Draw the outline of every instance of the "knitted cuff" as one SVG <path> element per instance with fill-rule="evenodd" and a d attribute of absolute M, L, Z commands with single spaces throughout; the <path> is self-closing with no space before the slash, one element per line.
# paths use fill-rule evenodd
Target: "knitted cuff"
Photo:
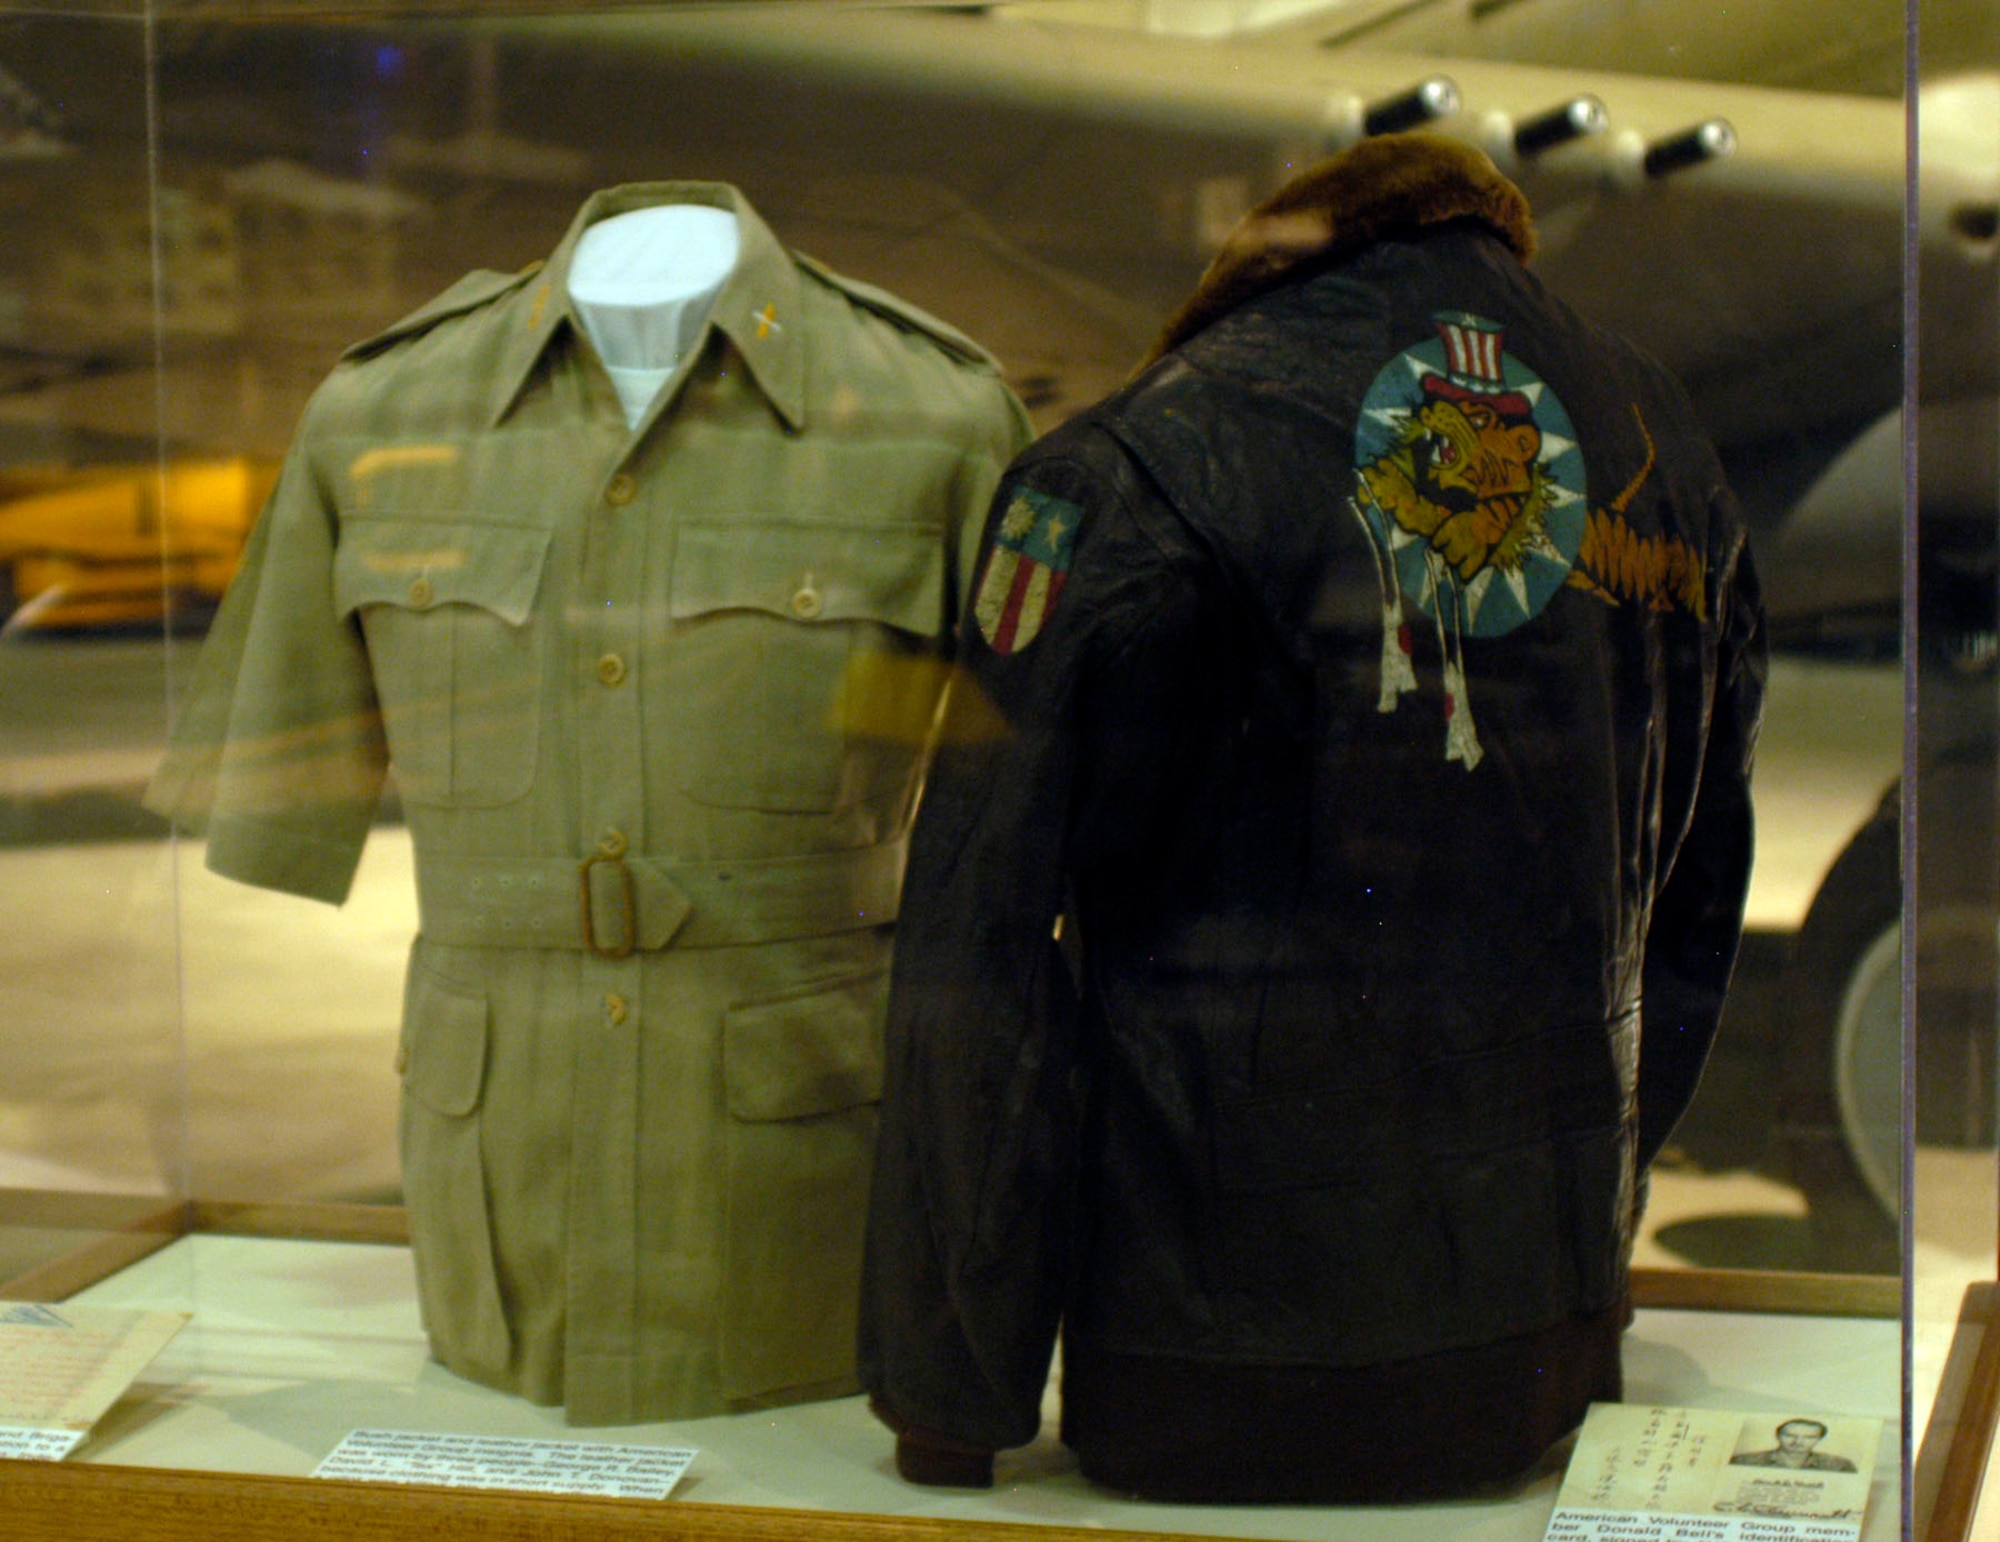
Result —
<path fill-rule="evenodd" d="M 929 1436 L 921 1432 L 906 1431 L 898 1435 L 896 1455 L 898 1473 L 907 1481 L 919 1485 L 973 1488 L 991 1488 L 993 1483 L 994 1453 Z"/>
<path fill-rule="evenodd" d="M 922 1485 L 979 1488 L 992 1487 L 994 1451 L 912 1426 L 893 1413 L 878 1397 L 869 1398 L 871 1412 L 897 1434 L 896 1462 L 899 1474 L 908 1482 Z"/>

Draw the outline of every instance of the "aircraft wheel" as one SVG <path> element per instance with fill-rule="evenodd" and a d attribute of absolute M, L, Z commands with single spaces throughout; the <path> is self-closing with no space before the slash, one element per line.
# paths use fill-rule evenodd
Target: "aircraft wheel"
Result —
<path fill-rule="evenodd" d="M 1787 1172 L 1808 1200 L 1817 1250 L 1826 1266 L 1850 1269 L 1895 1268 L 1901 1178 L 1901 1087 L 1902 1083 L 1901 900 L 1897 802 L 1893 792 L 1830 868 L 1799 932 L 1787 978 L 1788 1017 L 1780 1103 L 1780 1126 Z"/>

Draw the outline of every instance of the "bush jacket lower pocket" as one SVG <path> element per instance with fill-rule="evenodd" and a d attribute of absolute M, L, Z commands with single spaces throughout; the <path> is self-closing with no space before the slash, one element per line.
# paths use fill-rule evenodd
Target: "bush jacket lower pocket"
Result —
<path fill-rule="evenodd" d="M 423 1320 L 438 1357 L 448 1364 L 492 1377 L 506 1371 L 512 1340 L 500 1304 L 487 1202 L 480 1113 L 487 1048 L 489 1006 L 484 995 L 441 979 L 413 962 L 407 983 L 403 1030 L 401 1136 L 403 1174 Z"/>
<path fill-rule="evenodd" d="M 753 1399 L 789 1388 L 852 1381 L 863 1228 L 878 1117 L 887 975 L 878 971 L 744 1004 L 728 1012 L 723 1020 L 727 1215 L 723 1280 L 722 1391 L 731 1400 Z"/>

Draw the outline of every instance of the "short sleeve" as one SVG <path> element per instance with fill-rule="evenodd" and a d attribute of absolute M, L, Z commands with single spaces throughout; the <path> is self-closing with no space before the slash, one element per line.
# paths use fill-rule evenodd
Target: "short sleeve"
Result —
<path fill-rule="evenodd" d="M 245 550 L 238 572 L 206 639 L 172 730 L 167 753 L 146 793 L 146 806 L 208 836 L 207 866 L 229 878 L 335 903 L 345 899 L 383 784 L 388 756 L 364 645 L 354 620 L 337 615 L 333 597 L 334 511 L 312 463 L 310 428 L 303 428 Z"/>

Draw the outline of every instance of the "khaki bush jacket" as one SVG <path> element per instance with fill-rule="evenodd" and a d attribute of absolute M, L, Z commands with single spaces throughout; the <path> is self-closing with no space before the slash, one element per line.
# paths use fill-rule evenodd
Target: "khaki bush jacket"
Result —
<path fill-rule="evenodd" d="M 983 352 L 923 313 L 786 252 L 732 188 L 662 182 L 596 194 L 547 264 L 510 276 L 479 272 L 345 357 L 315 396 L 205 652 L 150 803 L 207 828 L 209 866 L 238 880 L 339 902 L 393 765 L 415 850 L 421 927 L 410 961 L 402 1038 L 403 1164 L 424 1316 L 437 1357 L 456 1371 L 601 1423 L 698 1414 L 850 1389 L 862 1214 L 876 1121 L 886 974 L 904 847 L 981 519 L 1000 470 L 1028 438 L 1024 415 Z M 567 302 L 567 263 L 586 225 L 639 206 L 694 201 L 738 215 L 741 255 L 698 344 L 634 431 Z"/>

